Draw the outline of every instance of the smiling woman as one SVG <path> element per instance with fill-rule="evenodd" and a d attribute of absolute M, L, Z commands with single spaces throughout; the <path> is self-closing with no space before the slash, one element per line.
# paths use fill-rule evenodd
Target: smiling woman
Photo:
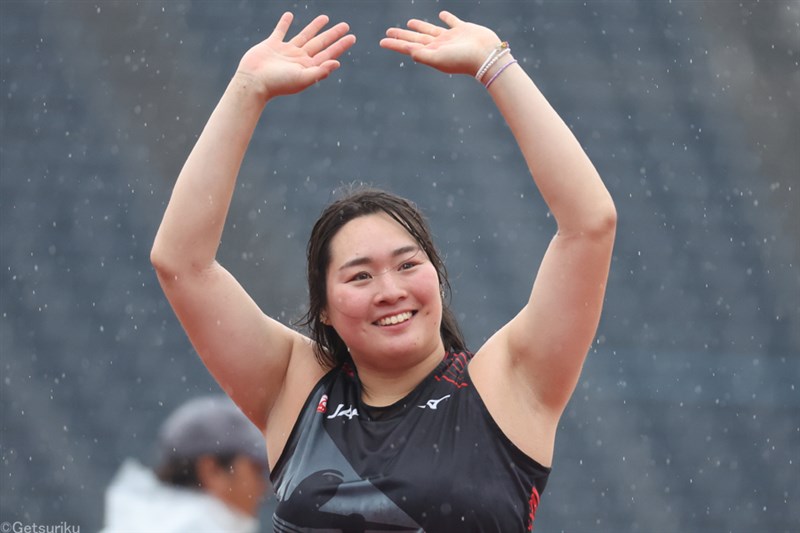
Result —
<path fill-rule="evenodd" d="M 550 470 L 557 423 L 574 389 L 599 321 L 615 233 L 616 211 L 607 190 L 570 131 L 493 31 L 442 11 L 443 27 L 413 19 L 406 29 L 390 28 L 380 46 L 446 73 L 474 76 L 487 90 L 511 129 L 540 191 L 559 227 L 539 267 L 528 304 L 474 353 L 469 352 L 445 299 L 450 287 L 444 266 L 423 216 L 410 201 L 380 190 L 355 190 L 329 206 L 314 225 L 308 247 L 309 310 L 301 324 L 309 329 L 308 337 L 264 315 L 243 288 L 215 259 L 242 158 L 265 106 L 277 96 L 297 93 L 326 77 L 340 65 L 338 58 L 356 42 L 345 22 L 326 28 L 328 17 L 318 17 L 287 41 L 292 14 L 283 15 L 270 37 L 248 50 L 181 172 L 150 254 L 162 287 L 206 367 L 250 419 L 265 432 L 273 482 L 279 501 L 274 518 L 275 531 L 530 531 Z"/>
<path fill-rule="evenodd" d="M 440 309 L 434 314 L 441 324 L 432 331 L 440 333 L 440 342 L 447 350 L 458 351 L 466 348 L 462 335 L 450 309 L 442 302 L 449 285 L 445 266 L 435 246 L 428 226 L 423 216 L 410 201 L 382 191 L 372 190 L 356 190 L 332 204 L 322 213 L 314 227 L 309 242 L 307 256 L 310 303 L 303 325 L 310 327 L 316 355 L 322 365 L 336 366 L 349 360 L 351 356 L 349 348 L 337 329 L 327 318 L 329 304 L 341 309 L 348 285 L 352 290 L 350 296 L 393 287 L 387 283 L 397 279 L 396 272 L 406 272 L 399 279 L 407 281 L 400 287 L 409 290 L 409 279 L 417 283 L 432 282 Z M 384 313 L 378 319 L 388 317 L 393 303 L 383 300 L 375 313 Z M 372 295 L 385 299 L 393 296 L 384 292 Z M 336 299 L 328 301 L 334 290 L 338 290 Z M 394 272 L 389 280 L 383 279 L 390 271 Z M 386 239 L 375 240 L 376 235 L 386 236 Z"/>
<path fill-rule="evenodd" d="M 409 233 L 386 213 L 359 216 L 346 223 L 330 242 L 330 258 L 326 282 L 326 300 L 321 319 L 330 337 L 338 336 L 348 351 L 334 355 L 342 363 L 351 358 L 358 369 L 364 386 L 365 400 L 375 405 L 388 405 L 406 395 L 423 377 L 431 372 L 442 359 L 445 349 L 440 331 L 442 320 L 442 298 L 437 270 Z M 374 388 L 368 384 L 376 380 L 382 385 Z"/>

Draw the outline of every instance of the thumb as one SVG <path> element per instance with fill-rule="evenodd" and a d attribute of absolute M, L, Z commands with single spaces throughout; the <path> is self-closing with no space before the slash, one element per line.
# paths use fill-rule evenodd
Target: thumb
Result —
<path fill-rule="evenodd" d="M 311 85 L 328 77 L 332 71 L 336 70 L 340 65 L 338 61 L 334 60 L 328 60 L 318 66 L 307 68 L 302 75 L 303 82 L 307 85 Z"/>
<path fill-rule="evenodd" d="M 462 22 L 458 17 L 451 13 L 447 11 L 440 11 L 439 18 L 451 28 Z"/>

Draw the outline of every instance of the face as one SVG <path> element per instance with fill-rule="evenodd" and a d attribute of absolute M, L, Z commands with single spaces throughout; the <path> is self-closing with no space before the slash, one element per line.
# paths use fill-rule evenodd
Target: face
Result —
<path fill-rule="evenodd" d="M 234 460 L 226 474 L 227 480 L 225 493 L 222 499 L 229 505 L 248 515 L 256 516 L 260 505 L 268 488 L 267 474 L 264 466 L 244 455 L 239 455 Z"/>
<path fill-rule="evenodd" d="M 384 212 L 355 218 L 343 226 L 331 241 L 331 260 L 327 273 L 327 306 L 322 319 L 334 328 L 347 345 L 356 364 L 401 367 L 444 350 L 440 334 L 442 303 L 438 278 L 435 268 L 413 237 L 398 223 Z"/>

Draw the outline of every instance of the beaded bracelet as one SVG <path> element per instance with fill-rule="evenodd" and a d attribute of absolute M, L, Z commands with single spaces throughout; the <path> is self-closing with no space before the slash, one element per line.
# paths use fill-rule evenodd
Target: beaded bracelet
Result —
<path fill-rule="evenodd" d="M 510 48 L 508 42 L 504 41 L 494 48 L 477 72 L 475 76 L 475 80 L 481 81 L 483 77 L 486 73 L 497 60 L 504 55 L 510 52 Z"/>
<path fill-rule="evenodd" d="M 510 48 L 506 48 L 493 57 L 488 63 L 484 71 L 478 79 L 478 81 L 481 81 L 492 67 L 497 63 L 497 61 L 505 55 L 510 53 Z"/>
<path fill-rule="evenodd" d="M 488 89 L 489 87 L 502 72 L 510 66 L 518 62 L 515 58 L 498 69 L 498 70 L 489 80 L 485 85 L 485 88 Z"/>

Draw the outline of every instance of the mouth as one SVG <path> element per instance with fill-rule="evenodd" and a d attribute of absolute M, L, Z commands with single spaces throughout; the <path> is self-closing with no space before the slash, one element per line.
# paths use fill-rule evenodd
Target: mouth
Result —
<path fill-rule="evenodd" d="M 388 326 L 400 324 L 410 320 L 415 313 L 410 311 L 404 312 L 382 318 L 373 323 L 379 326 Z"/>

